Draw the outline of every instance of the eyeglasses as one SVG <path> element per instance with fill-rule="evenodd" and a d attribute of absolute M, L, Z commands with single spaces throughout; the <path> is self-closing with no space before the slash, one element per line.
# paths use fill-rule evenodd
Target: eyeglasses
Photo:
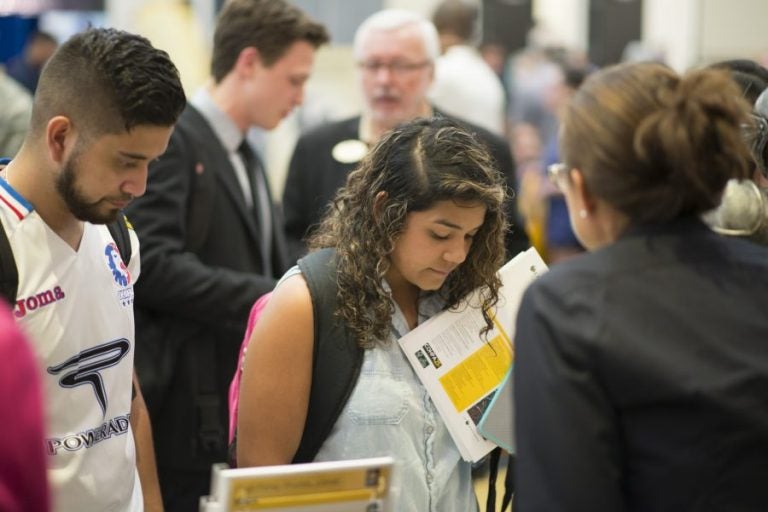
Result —
<path fill-rule="evenodd" d="M 358 66 L 366 73 L 374 75 L 378 73 L 381 69 L 385 69 L 392 74 L 401 76 L 423 68 L 431 64 L 431 61 L 424 61 L 415 63 L 398 61 L 390 62 L 389 63 L 374 61 L 358 63 Z"/>
<path fill-rule="evenodd" d="M 550 181 L 554 186 L 561 190 L 562 190 L 562 180 L 566 177 L 569 170 L 568 166 L 564 163 L 555 163 L 547 166 L 547 174 Z"/>
<path fill-rule="evenodd" d="M 762 116 L 752 113 L 750 116 L 752 121 L 741 125 L 742 136 L 750 146 L 753 156 L 761 167 L 764 167 L 763 156 L 768 140 L 768 120 Z"/>

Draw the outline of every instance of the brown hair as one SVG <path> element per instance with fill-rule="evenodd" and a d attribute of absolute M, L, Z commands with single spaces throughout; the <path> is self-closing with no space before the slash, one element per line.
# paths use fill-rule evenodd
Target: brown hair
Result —
<path fill-rule="evenodd" d="M 449 276 L 439 292 L 448 308 L 455 306 L 474 289 L 482 288 L 481 297 L 487 332 L 493 325 L 486 312 L 497 302 L 500 281 L 496 273 L 503 262 L 506 221 L 504 206 L 506 199 L 504 181 L 487 150 L 474 136 L 452 121 L 444 118 L 415 119 L 386 134 L 349 176 L 345 187 L 339 190 L 321 225 L 309 241 L 311 249 L 336 247 L 338 260 L 338 315 L 363 347 L 368 347 L 385 338 L 389 331 L 393 309 L 390 295 L 382 284 L 390 265 L 389 256 L 403 231 L 409 213 L 428 210 L 440 201 L 476 202 L 486 206 L 485 222 L 475 236 L 466 260 Z M 379 216 L 374 213 L 376 198 L 381 191 L 387 193 Z"/>
<path fill-rule="evenodd" d="M 726 73 L 718 70 L 696 70 L 680 76 L 666 66 L 653 63 L 636 63 L 613 66 L 592 75 L 576 93 L 565 111 L 560 148 L 567 164 L 582 171 L 588 190 L 627 215 L 633 223 L 668 221 L 681 216 L 701 213 L 718 205 L 726 182 L 731 178 L 746 178 L 752 169 L 750 155 L 742 139 L 742 128 L 750 122 L 750 107 L 740 96 L 740 92 Z"/>
<path fill-rule="evenodd" d="M 469 3 L 465 0 L 445 0 L 438 5 L 432 16 L 432 21 L 439 34 L 452 34 L 464 41 L 470 40 L 473 36 L 478 13 L 478 8 L 474 5 Z"/>
<path fill-rule="evenodd" d="M 313 20 L 303 11 L 283 0 L 228 0 L 219 14 L 214 35 L 214 44 L 211 71 L 214 80 L 218 83 L 232 70 L 241 50 L 250 47 L 256 47 L 265 65 L 270 66 L 282 57 L 289 47 L 296 42 L 304 40 L 316 48 L 329 41 L 329 37 L 324 26 Z"/>

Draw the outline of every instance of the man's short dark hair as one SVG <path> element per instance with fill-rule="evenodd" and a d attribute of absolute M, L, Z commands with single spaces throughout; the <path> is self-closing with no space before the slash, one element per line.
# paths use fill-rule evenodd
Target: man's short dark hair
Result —
<path fill-rule="evenodd" d="M 75 35 L 59 47 L 43 69 L 34 100 L 31 128 L 32 133 L 40 134 L 51 118 L 58 115 L 66 116 L 87 136 L 96 137 L 108 133 L 122 133 L 140 125 L 173 126 L 185 105 L 186 100 L 177 69 L 166 52 L 153 47 L 147 39 L 141 36 L 110 28 L 90 29 Z"/>
<path fill-rule="evenodd" d="M 469 41 L 474 35 L 478 13 L 477 7 L 462 0 L 446 0 L 440 3 L 433 14 L 432 20 L 439 34 L 452 34 L 464 41 Z"/>
<path fill-rule="evenodd" d="M 276 61 L 280 59 L 292 44 L 298 41 L 305 41 L 316 48 L 327 42 L 329 38 L 324 26 L 311 19 L 306 13 L 283 0 L 229 0 L 223 7 L 216 24 L 211 72 L 214 79 L 218 84 L 232 69 L 241 51 L 246 48 L 251 47 L 258 49 L 262 60 L 266 66 L 270 66 Z"/>
<path fill-rule="evenodd" d="M 762 92 L 768 85 L 768 70 L 753 60 L 745 59 L 732 59 L 717 62 L 708 66 L 717 69 L 722 69 L 729 72 L 732 78 L 740 88 L 745 99 L 752 105 Z"/>

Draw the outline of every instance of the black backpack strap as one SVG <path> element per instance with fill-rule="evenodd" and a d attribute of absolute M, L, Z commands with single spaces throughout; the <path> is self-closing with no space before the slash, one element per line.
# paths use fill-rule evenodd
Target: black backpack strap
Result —
<path fill-rule="evenodd" d="M 116 244 L 122 259 L 126 266 L 129 264 L 131 257 L 132 249 L 129 231 L 129 224 L 125 215 L 121 212 L 116 220 L 107 225 L 111 235 Z"/>
<path fill-rule="evenodd" d="M 488 492 L 486 504 L 486 512 L 496 512 L 496 485 L 499 467 L 502 457 L 502 448 L 496 447 L 490 452 L 489 463 Z M 507 454 L 508 458 L 507 467 L 504 482 L 504 493 L 499 512 L 504 512 L 510 507 L 514 491 L 514 455 Z"/>
<path fill-rule="evenodd" d="M 312 299 L 314 323 L 314 356 L 310 395 L 306 421 L 301 441 L 293 463 L 311 462 L 328 436 L 347 402 L 356 383 L 362 366 L 364 351 L 345 328 L 337 322 L 334 314 L 336 310 L 336 252 L 332 249 L 324 249 L 310 254 L 298 261 L 298 265 L 307 283 Z"/>
<path fill-rule="evenodd" d="M 219 456 L 227 451 L 227 430 L 221 418 L 221 407 L 227 408 L 227 401 L 222 401 L 216 381 L 217 371 L 212 363 L 215 359 L 216 355 L 214 340 L 206 339 L 199 344 L 198 357 L 188 359 L 197 383 L 197 387 L 194 399 L 198 425 L 195 448 L 198 456 Z"/>
<path fill-rule="evenodd" d="M 505 489 L 503 498 L 501 512 L 503 512 L 510 506 L 514 492 L 514 465 L 515 457 L 510 453 L 508 456 L 508 462 L 504 485 Z"/>
<path fill-rule="evenodd" d="M 501 450 L 498 446 L 491 451 L 489 459 L 489 467 L 488 490 L 486 505 L 486 512 L 495 512 L 496 504 L 496 484 L 498 472 L 498 466 L 500 458 Z"/>
<path fill-rule="evenodd" d="M 12 307 L 15 305 L 17 296 L 18 286 L 18 273 L 13 253 L 5 229 L 0 222 L 0 297 L 5 298 Z M 10 158 L 0 158 L 0 168 L 5 167 L 11 160 Z"/>
<path fill-rule="evenodd" d="M 0 296 L 4 297 L 12 307 L 15 305 L 17 296 L 18 286 L 18 273 L 13 253 L 4 227 L 0 224 Z"/>

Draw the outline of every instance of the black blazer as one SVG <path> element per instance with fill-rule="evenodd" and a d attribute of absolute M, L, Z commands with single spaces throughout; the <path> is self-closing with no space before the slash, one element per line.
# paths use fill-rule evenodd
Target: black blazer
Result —
<path fill-rule="evenodd" d="M 635 228 L 608 247 L 559 264 L 532 284 L 525 294 L 516 320 L 514 377 L 516 442 L 517 449 L 515 511 L 749 511 L 766 510 L 768 494 L 768 248 L 714 234 L 697 219 L 686 219 L 659 226 Z"/>
<path fill-rule="evenodd" d="M 166 153 L 150 166 L 146 193 L 131 204 L 126 212 L 138 235 L 141 246 L 141 273 L 135 288 L 137 342 L 136 367 L 153 421 L 159 464 L 190 468 L 190 447 L 199 428 L 195 401 L 202 374 L 206 380 L 201 385 L 218 395 L 217 414 L 224 428 L 221 434 L 226 435 L 227 389 L 235 369 L 239 348 L 252 304 L 260 296 L 273 288 L 277 278 L 286 270 L 286 250 L 279 213 L 272 207 L 273 275 L 264 275 L 259 243 L 260 234 L 256 215 L 248 209 L 227 152 L 209 124 L 193 106 L 187 106 L 176 125 Z M 195 225 L 195 233 L 189 233 L 190 223 Z M 226 460 L 226 450 L 216 455 Z M 180 439 L 177 447 L 171 439 Z M 200 467 L 210 462 L 206 457 Z M 222 450 L 227 446 L 222 438 Z"/>
<path fill-rule="evenodd" d="M 336 191 L 344 185 L 348 174 L 356 167 L 357 163 L 342 163 L 334 159 L 332 152 L 335 145 L 344 140 L 359 139 L 360 115 L 352 118 L 323 125 L 307 132 L 299 138 L 291 160 L 286 180 L 282 204 L 285 216 L 285 231 L 288 242 L 291 259 L 296 259 L 306 252 L 304 238 L 321 219 L 329 202 L 334 198 Z M 514 194 L 516 179 L 515 168 L 508 143 L 503 139 L 480 127 L 464 122 L 465 126 L 486 144 L 506 179 L 511 199 L 508 208 L 508 217 L 511 227 L 506 238 L 507 255 L 512 256 L 530 246 L 518 214 Z M 436 111 L 435 115 L 446 115 Z"/>

